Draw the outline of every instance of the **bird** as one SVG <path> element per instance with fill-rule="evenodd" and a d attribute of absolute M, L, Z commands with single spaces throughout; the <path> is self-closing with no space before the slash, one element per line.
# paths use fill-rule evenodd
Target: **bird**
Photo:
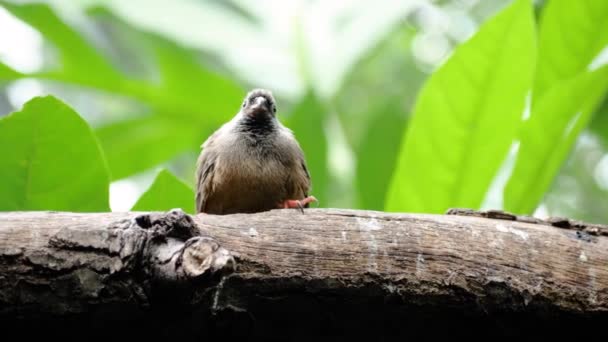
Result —
<path fill-rule="evenodd" d="M 309 195 L 312 188 L 311 176 L 308 169 L 304 153 L 292 130 L 284 126 L 278 119 L 276 102 L 271 91 L 263 88 L 254 88 L 247 93 L 236 115 L 209 136 L 203 143 L 196 164 L 196 213 L 202 213 L 220 215 L 240 213 L 253 213 L 277 209 L 297 208 L 304 214 L 304 208 L 309 208 L 311 202 L 318 202 L 314 196 Z"/>

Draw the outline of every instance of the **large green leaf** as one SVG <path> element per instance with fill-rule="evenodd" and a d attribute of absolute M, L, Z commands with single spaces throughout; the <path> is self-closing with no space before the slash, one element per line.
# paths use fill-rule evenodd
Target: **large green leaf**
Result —
<path fill-rule="evenodd" d="M 110 168 L 112 179 L 120 179 L 148 169 L 153 166 L 166 161 L 178 154 L 190 150 L 197 151 L 204 138 L 201 128 L 194 124 L 186 123 L 161 115 L 153 115 L 144 117 L 129 119 L 98 128 L 96 133 L 106 154 L 107 161 Z"/>
<path fill-rule="evenodd" d="M 79 115 L 66 105 L 53 97 L 48 96 L 35 98 L 25 104 L 22 110 L 0 119 L 0 196 L 0 210 L 52 210 L 75 211 L 109 211 L 109 182 L 108 171 L 99 145 L 89 126 Z"/>
<path fill-rule="evenodd" d="M 397 168 L 394 173 L 386 205 L 386 210 L 440 213 L 453 206 L 475 208 L 480 206 L 488 189 L 512 143 L 523 112 L 526 95 L 531 85 L 535 58 L 535 36 L 532 6 L 529 0 L 517 0 L 485 23 L 471 39 L 458 47 L 444 65 L 431 76 L 419 94 L 412 119 L 402 145 Z"/>
<path fill-rule="evenodd" d="M 319 201 L 320 206 L 326 205 L 328 186 L 327 143 L 326 136 L 324 133 L 324 125 L 325 109 L 316 96 L 309 92 L 295 108 L 286 121 L 286 125 L 293 131 L 304 152 L 307 164 L 312 180 L 312 191 L 311 195 L 315 196 Z"/>
<path fill-rule="evenodd" d="M 158 174 L 150 188 L 144 193 L 133 207 L 131 211 L 165 211 L 177 208 L 184 210 L 185 212 L 193 214 L 195 210 L 194 193 L 192 189 L 168 171 L 163 168 Z"/>
<path fill-rule="evenodd" d="M 534 100 L 539 100 L 547 90 L 562 80 L 567 80 L 586 70 L 589 65 L 602 49 L 608 45 L 608 0 L 550 0 L 542 12 L 539 36 L 539 51 L 538 64 L 533 93 Z"/>
<path fill-rule="evenodd" d="M 541 99 L 533 108 L 530 118 L 526 123 L 520 137 L 520 147 L 514 170 L 505 189 L 504 198 L 504 203 L 507 210 L 519 213 L 531 213 L 542 199 L 569 153 L 573 144 L 581 131 L 587 126 L 591 116 L 604 96 L 608 87 L 608 65 L 590 73 L 586 72 L 568 81 L 561 82 L 549 89 Z"/>

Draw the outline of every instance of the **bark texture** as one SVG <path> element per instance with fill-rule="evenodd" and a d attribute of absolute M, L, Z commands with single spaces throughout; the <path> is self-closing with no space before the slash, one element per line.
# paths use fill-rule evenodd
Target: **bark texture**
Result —
<path fill-rule="evenodd" d="M 103 213 L 89 214 L 38 212 L 0 214 L 0 323 L 4 329 L 17 330 L 34 325 L 40 328 L 28 332 L 61 335 L 83 331 L 100 335 L 150 337 L 166 336 L 192 340 L 201 337 L 233 336 L 283 340 L 307 340 L 311 337 L 346 338 L 359 337 L 382 338 L 425 336 L 473 337 L 488 335 L 543 337 L 551 335 L 606 336 L 608 317 L 608 228 L 565 219 L 541 220 L 494 211 L 449 210 L 448 215 L 393 214 L 368 211 L 309 209 L 303 214 L 295 210 L 276 210 L 259 214 L 205 215 L 189 216 L 178 210 L 165 213 Z"/>

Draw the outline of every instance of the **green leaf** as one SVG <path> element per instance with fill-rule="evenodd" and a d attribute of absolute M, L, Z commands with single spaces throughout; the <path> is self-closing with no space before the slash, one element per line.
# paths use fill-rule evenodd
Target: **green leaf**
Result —
<path fill-rule="evenodd" d="M 109 180 L 107 168 L 99 145 L 89 126 L 79 115 L 66 105 L 52 96 L 34 98 L 26 103 L 21 111 L 12 113 L 0 120 L 0 197 L 0 210 L 10 211 L 19 210 L 32 210 L 85 211 L 109 211 Z"/>
<path fill-rule="evenodd" d="M 326 111 L 315 95 L 309 92 L 297 106 L 296 106 L 286 122 L 286 126 L 292 129 L 300 145 L 304 152 L 308 169 L 312 180 L 312 190 L 310 195 L 315 196 L 319 201 L 320 206 L 326 205 L 329 174 L 328 175 L 327 154 L 327 141 L 324 132 L 324 119 Z"/>
<path fill-rule="evenodd" d="M 587 125 L 594 111 L 598 106 L 608 89 L 608 65 L 590 73 L 584 73 L 568 81 L 561 82 L 549 89 L 532 110 L 530 118 L 526 123 L 521 134 L 520 148 L 512 175 L 505 189 L 504 198 L 505 208 L 510 211 L 525 214 L 532 213 L 545 194 L 566 158 L 579 134 Z"/>
<path fill-rule="evenodd" d="M 586 70 L 591 62 L 608 43 L 608 0 L 550 0 L 542 12 L 539 36 L 539 51 L 537 73 L 534 86 L 533 100 L 539 100 L 547 90 L 562 80 L 567 80 Z"/>
<path fill-rule="evenodd" d="M 61 65 L 60 69 L 52 72 L 61 78 L 69 79 L 75 82 L 111 86 L 121 80 L 120 76 L 111 64 L 91 45 L 74 30 L 63 22 L 51 9 L 48 5 L 39 3 L 25 4 L 15 4 L 3 1 L 0 3 L 12 14 L 35 28 L 58 49 Z"/>
<path fill-rule="evenodd" d="M 18 79 L 22 77 L 22 74 L 16 71 L 4 64 L 0 62 L 0 82 L 2 81 L 13 80 Z"/>
<path fill-rule="evenodd" d="M 395 103 L 382 110 L 375 112 L 367 131 L 356 151 L 357 158 L 356 183 L 359 194 L 360 204 L 364 209 L 373 210 L 383 210 L 391 175 L 395 167 L 399 150 L 399 146 L 406 123 L 406 116 L 400 112 L 401 108 Z"/>
<path fill-rule="evenodd" d="M 190 150 L 197 151 L 204 138 L 201 127 L 160 115 L 152 115 L 144 117 L 129 119 L 98 128 L 96 133 L 106 154 L 106 156 L 113 180 L 117 180 L 148 169 L 160 163 L 167 161 L 177 154 Z"/>
<path fill-rule="evenodd" d="M 159 172 L 150 188 L 144 193 L 133 207 L 131 211 L 167 211 L 175 208 L 179 208 L 188 213 L 193 214 L 195 210 L 194 194 L 193 190 L 167 170 L 164 169 Z"/>
<path fill-rule="evenodd" d="M 393 176 L 386 206 L 387 210 L 438 213 L 455 206 L 476 208 L 480 206 L 491 183 L 512 143 L 523 112 L 526 95 L 531 85 L 535 58 L 535 37 L 532 6 L 529 0 L 517 0 L 485 23 L 471 39 L 458 47 L 444 65 L 431 76 L 421 91 L 416 103 L 413 117 L 402 145 L 397 167 Z"/>

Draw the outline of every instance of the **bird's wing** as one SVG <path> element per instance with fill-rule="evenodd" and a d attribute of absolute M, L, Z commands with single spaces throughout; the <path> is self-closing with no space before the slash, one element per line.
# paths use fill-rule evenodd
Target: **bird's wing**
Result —
<path fill-rule="evenodd" d="M 293 173 L 292 177 L 292 183 L 295 188 L 295 196 L 299 199 L 308 197 L 311 190 L 312 184 L 311 177 L 302 151 L 298 148 L 297 158 L 296 163 L 296 168 Z M 305 206 L 308 207 L 308 205 Z"/>
<path fill-rule="evenodd" d="M 217 155 L 214 151 L 214 142 L 217 135 L 217 131 L 201 146 L 203 149 L 197 161 L 196 184 L 196 207 L 197 213 L 205 212 L 207 201 L 213 189 L 212 185 L 216 158 L 217 160 Z"/>
<path fill-rule="evenodd" d="M 205 212 L 207 201 L 209 197 L 212 190 L 213 172 L 215 166 L 214 161 L 209 158 L 205 158 L 207 155 L 203 152 L 200 165 L 197 172 L 197 182 L 196 203 L 196 207 L 197 213 Z"/>
<path fill-rule="evenodd" d="M 312 185 L 311 182 L 311 177 L 307 167 L 305 159 L 302 157 L 301 161 L 301 165 L 304 176 L 303 187 L 304 197 L 307 197 Z"/>
<path fill-rule="evenodd" d="M 291 130 L 281 125 L 281 146 L 286 147 L 288 164 L 291 172 L 289 172 L 289 177 L 286 184 L 286 192 L 288 197 L 301 199 L 307 197 L 312 188 L 311 176 L 308 169 L 304 152 Z"/>

